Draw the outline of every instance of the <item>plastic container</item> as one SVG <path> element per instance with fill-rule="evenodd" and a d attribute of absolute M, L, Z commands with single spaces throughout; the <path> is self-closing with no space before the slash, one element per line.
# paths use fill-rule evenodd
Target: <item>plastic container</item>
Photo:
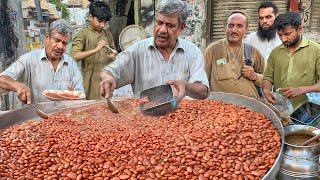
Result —
<path fill-rule="evenodd" d="M 320 106 L 311 102 L 309 102 L 302 105 L 296 110 L 291 114 L 291 118 L 293 121 L 294 122 L 300 124 L 312 126 L 319 128 L 320 128 Z"/>

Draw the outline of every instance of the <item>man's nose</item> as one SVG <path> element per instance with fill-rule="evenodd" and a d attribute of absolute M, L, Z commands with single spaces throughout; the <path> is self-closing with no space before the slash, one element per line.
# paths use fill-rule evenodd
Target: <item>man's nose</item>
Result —
<path fill-rule="evenodd" d="M 161 32 L 167 32 L 167 26 L 164 24 L 162 24 L 159 30 Z"/>
<path fill-rule="evenodd" d="M 62 49 L 66 46 L 61 42 L 60 41 L 57 45 L 57 47 L 60 49 Z"/>
<path fill-rule="evenodd" d="M 103 29 L 106 25 L 106 22 L 100 22 L 100 25 Z"/>

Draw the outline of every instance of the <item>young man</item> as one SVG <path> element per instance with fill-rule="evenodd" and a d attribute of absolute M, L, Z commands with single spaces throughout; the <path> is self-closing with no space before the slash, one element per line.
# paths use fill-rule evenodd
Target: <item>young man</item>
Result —
<path fill-rule="evenodd" d="M 100 97 L 99 88 L 99 83 L 100 81 L 98 73 L 100 72 L 102 68 L 112 62 L 115 57 L 111 50 L 104 46 L 107 45 L 113 49 L 115 49 L 113 38 L 110 31 L 105 29 L 105 25 L 106 26 L 111 17 L 111 12 L 107 2 L 93 1 L 89 6 L 89 20 L 90 22 L 88 27 L 83 29 L 78 33 L 74 39 L 71 50 L 71 54 L 76 61 L 81 61 L 81 68 L 83 75 L 85 92 L 86 92 L 87 99 L 96 99 Z"/>
<path fill-rule="evenodd" d="M 75 90 L 80 91 L 84 93 L 82 76 L 80 71 L 73 59 L 65 53 L 67 45 L 71 38 L 73 30 L 71 26 L 67 21 L 62 19 L 52 22 L 49 27 L 45 38 L 45 47 L 41 49 L 37 49 L 29 52 L 23 55 L 0 75 L 0 88 L 4 89 L 4 90 L 17 92 L 18 98 L 23 102 L 29 104 L 51 101 L 41 94 L 43 91 L 48 89 L 63 90 L 69 86 Z"/>
<path fill-rule="evenodd" d="M 280 88 L 283 93 L 290 101 L 295 109 L 299 108 L 303 104 L 307 101 L 306 93 L 311 92 L 320 92 L 320 85 L 319 81 L 320 77 L 320 45 L 317 43 L 302 36 L 301 16 L 297 13 L 291 12 L 287 12 L 278 16 L 275 21 L 277 32 L 283 44 L 275 48 L 272 52 L 267 63 L 267 68 L 264 74 L 262 85 L 266 99 L 272 104 L 275 102 L 272 93 L 272 85 L 274 89 Z"/>
<path fill-rule="evenodd" d="M 276 27 L 275 29 L 274 21 L 278 13 L 278 9 L 276 5 L 274 3 L 270 2 L 262 2 L 259 7 L 258 9 L 259 21 L 259 26 L 257 30 L 257 31 L 252 32 L 247 36 L 245 41 L 258 49 L 263 56 L 265 61 L 267 61 L 270 54 L 273 49 L 277 46 L 281 45 L 282 42 L 276 32 Z"/>
<path fill-rule="evenodd" d="M 167 83 L 174 85 L 176 92 L 177 102 L 180 102 L 185 95 L 199 99 L 205 99 L 208 95 L 208 81 L 205 73 L 203 56 L 199 48 L 195 45 L 185 40 L 178 38 L 180 34 L 186 27 L 187 12 L 187 8 L 185 4 L 179 0 L 163 0 L 157 5 L 153 37 L 140 41 L 127 49 L 118 55 L 116 61 L 104 68 L 100 75 L 101 79 L 100 88 L 101 94 L 106 97 L 110 97 L 115 89 L 128 84 L 132 84 L 133 92 L 136 96 L 142 90 Z"/>
<path fill-rule="evenodd" d="M 244 45 L 243 38 L 248 29 L 248 18 L 243 12 L 235 11 L 230 14 L 226 21 L 226 26 L 225 30 L 227 38 L 212 43 L 206 48 L 205 55 L 205 63 L 206 71 L 210 84 L 211 91 L 218 92 L 226 92 L 239 94 L 251 97 L 258 98 L 259 96 L 256 86 L 260 86 L 263 74 L 265 62 L 261 54 L 256 48 L 252 47 L 251 54 L 252 63 L 251 66 L 247 65 L 246 64 L 244 52 Z"/>

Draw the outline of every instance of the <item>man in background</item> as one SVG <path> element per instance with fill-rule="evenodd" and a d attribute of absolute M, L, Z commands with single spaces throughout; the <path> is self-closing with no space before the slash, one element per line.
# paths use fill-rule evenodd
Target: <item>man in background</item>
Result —
<path fill-rule="evenodd" d="M 276 5 L 274 3 L 270 2 L 262 2 L 259 7 L 258 9 L 259 21 L 259 26 L 257 30 L 257 31 L 252 32 L 246 37 L 245 41 L 249 44 L 257 48 L 263 56 L 265 61 L 267 61 L 269 56 L 271 52 L 274 48 L 282 43 L 279 37 L 276 32 L 276 29 L 274 23 L 276 17 L 278 13 L 278 9 Z"/>
<path fill-rule="evenodd" d="M 265 64 L 263 57 L 257 49 L 253 47 L 251 49 L 251 61 L 250 66 L 246 64 L 245 52 L 243 38 L 248 29 L 249 20 L 245 13 L 240 11 L 234 11 L 227 17 L 225 30 L 226 34 L 226 38 L 212 43 L 206 48 L 205 55 L 205 66 L 210 85 L 210 90 L 214 92 L 223 92 L 234 93 L 251 97 L 258 98 L 259 96 L 256 86 L 260 86 L 264 70 Z"/>
<path fill-rule="evenodd" d="M 320 44 L 306 38 L 302 34 L 301 16 L 297 13 L 291 12 L 287 12 L 278 16 L 275 21 L 277 32 L 283 44 L 275 48 L 270 55 L 267 64 L 267 68 L 264 74 L 262 85 L 265 97 L 270 103 L 274 104 L 275 101 L 272 95 L 272 90 L 274 91 L 278 88 L 289 100 L 295 109 L 299 108 L 302 105 L 307 102 L 307 98 L 305 94 L 309 92 L 320 92 L 320 85 L 319 81 L 320 77 Z"/>

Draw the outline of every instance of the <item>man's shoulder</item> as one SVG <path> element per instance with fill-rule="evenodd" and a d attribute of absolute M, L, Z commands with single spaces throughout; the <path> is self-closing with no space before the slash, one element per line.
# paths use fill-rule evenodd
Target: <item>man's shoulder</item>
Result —
<path fill-rule="evenodd" d="M 246 39 L 251 38 L 256 38 L 257 36 L 257 31 L 252 31 L 254 32 L 250 32 L 247 36 Z"/>
<path fill-rule="evenodd" d="M 20 59 L 29 59 L 33 58 L 38 57 L 41 55 L 42 48 L 37 48 L 39 49 L 35 49 L 28 52 L 20 56 Z"/>
<path fill-rule="evenodd" d="M 320 44 L 313 40 L 306 38 L 308 42 L 311 47 L 316 47 L 314 48 L 320 49 Z"/>
<path fill-rule="evenodd" d="M 211 49 L 223 47 L 225 44 L 224 43 L 226 39 L 224 39 L 226 38 L 215 41 L 211 43 L 207 46 L 207 49 Z"/>

